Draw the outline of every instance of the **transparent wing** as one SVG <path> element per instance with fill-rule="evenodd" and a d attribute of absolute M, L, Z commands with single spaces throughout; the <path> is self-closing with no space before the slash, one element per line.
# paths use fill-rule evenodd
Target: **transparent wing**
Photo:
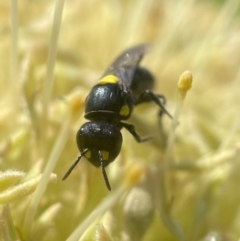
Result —
<path fill-rule="evenodd" d="M 143 57 L 150 49 L 150 45 L 148 44 L 142 44 L 138 45 L 128 49 L 121 54 L 116 59 L 104 73 L 103 76 L 105 76 L 111 74 L 115 75 L 119 78 L 120 82 L 120 87 L 121 85 L 123 89 L 128 89 L 131 84 L 132 78 L 134 74 L 136 68 L 139 64 Z"/>

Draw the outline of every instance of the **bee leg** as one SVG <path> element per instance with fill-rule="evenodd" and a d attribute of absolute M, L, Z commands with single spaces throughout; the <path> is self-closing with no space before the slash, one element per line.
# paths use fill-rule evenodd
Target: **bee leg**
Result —
<path fill-rule="evenodd" d="M 120 124 L 122 128 L 123 127 L 126 128 L 133 136 L 137 142 L 140 142 L 138 143 L 147 141 L 152 138 L 149 136 L 145 137 L 141 137 L 136 133 L 134 125 L 129 124 L 121 122 Z"/>
<path fill-rule="evenodd" d="M 166 99 L 164 95 L 159 94 L 155 94 L 161 102 L 163 105 L 164 107 L 166 104 Z M 165 112 L 164 112 L 162 108 L 160 108 L 158 115 L 159 118 L 161 119 L 161 118 Z M 170 118 L 172 118 L 171 116 Z"/>
<path fill-rule="evenodd" d="M 72 165 L 70 167 L 63 177 L 62 180 L 62 181 L 66 179 L 71 173 L 72 171 L 79 162 L 84 155 L 89 149 L 85 149 Z"/>
<path fill-rule="evenodd" d="M 151 101 L 155 102 L 161 109 L 163 112 L 164 113 L 168 115 L 171 119 L 173 118 L 171 114 L 169 113 L 165 107 L 165 103 L 166 101 L 164 96 L 159 94 L 155 94 L 151 91 L 149 90 L 145 90 L 140 96 L 137 101 L 136 104 L 141 103 Z M 162 115 L 161 111 L 160 113 L 160 117 Z"/>
<path fill-rule="evenodd" d="M 106 186 L 107 187 L 109 191 L 111 191 L 111 187 L 109 183 L 108 179 L 104 166 L 103 159 L 101 151 L 98 151 L 99 158 L 100 162 L 100 165 L 104 179 Z"/>

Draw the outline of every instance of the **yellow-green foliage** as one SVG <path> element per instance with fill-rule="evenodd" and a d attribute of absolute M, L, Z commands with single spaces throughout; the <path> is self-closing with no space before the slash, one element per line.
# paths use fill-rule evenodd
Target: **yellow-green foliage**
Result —
<path fill-rule="evenodd" d="M 50 0 L 26 1 L 9 0 L 0 2 L 0 189 L 0 240 L 50 241 L 55 240 L 142 241 L 175 240 L 183 241 L 238 240 L 240 236 L 240 157 L 240 107 L 240 31 L 239 0 L 218 1 L 166 0 Z M 153 45 L 152 50 L 144 59 L 143 64 L 153 72 L 156 78 L 155 92 L 163 94 L 167 99 L 167 108 L 174 117 L 174 121 L 164 116 L 160 123 L 157 117 L 158 108 L 153 104 L 136 107 L 132 118 L 127 122 L 135 124 L 138 134 L 154 136 L 151 141 L 139 145 L 130 134 L 123 130 L 123 145 L 119 157 L 106 170 L 113 189 L 110 193 L 104 185 L 101 171 L 83 159 L 64 183 L 61 178 L 79 154 L 75 141 L 76 132 L 84 122 L 84 101 L 89 91 L 114 58 L 126 48 L 146 41 Z M 186 93 L 191 85 L 191 72 L 193 76 L 192 88 Z"/>

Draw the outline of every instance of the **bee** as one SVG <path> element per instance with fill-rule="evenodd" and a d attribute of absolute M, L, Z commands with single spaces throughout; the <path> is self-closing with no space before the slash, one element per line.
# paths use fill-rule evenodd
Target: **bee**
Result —
<path fill-rule="evenodd" d="M 165 107 L 165 97 L 160 94 L 155 94 L 151 91 L 155 81 L 153 75 L 145 68 L 138 66 L 145 54 L 149 51 L 150 47 L 148 44 L 141 44 L 128 49 L 118 56 L 110 66 L 104 73 L 95 86 L 91 90 L 85 101 L 85 118 L 90 121 L 82 125 L 78 131 L 76 136 L 76 140 L 78 148 L 81 153 L 77 159 L 70 167 L 62 179 L 63 181 L 67 178 L 83 156 L 93 165 L 101 169 L 106 186 L 110 192 L 111 188 L 105 169 L 109 164 L 115 160 L 121 150 L 122 142 L 122 138 L 121 129 L 124 128 L 130 132 L 137 142 L 142 142 L 147 141 L 149 137 L 142 138 L 136 133 L 134 125 L 125 122 L 131 115 L 135 106 L 143 103 L 152 101 L 158 105 L 162 113 L 166 113 L 170 118 L 171 116 Z"/>

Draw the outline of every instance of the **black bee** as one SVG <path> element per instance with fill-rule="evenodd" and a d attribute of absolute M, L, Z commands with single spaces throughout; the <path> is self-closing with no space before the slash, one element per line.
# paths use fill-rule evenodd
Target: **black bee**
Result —
<path fill-rule="evenodd" d="M 86 99 L 85 104 L 85 117 L 90 122 L 84 123 L 77 133 L 76 138 L 77 145 L 81 154 L 71 166 L 64 176 L 62 180 L 66 179 L 84 155 L 95 167 L 100 167 L 108 190 L 111 190 L 105 168 L 109 163 L 113 162 L 120 152 L 122 143 L 122 136 L 120 130 L 123 128 L 127 129 L 139 143 L 148 140 L 150 137 L 142 138 L 137 134 L 133 125 L 121 121 L 126 120 L 130 117 L 135 106 L 141 103 L 153 101 L 160 107 L 161 111 L 172 117 L 164 107 L 165 99 L 163 95 L 155 94 L 151 91 L 154 84 L 154 78 L 148 70 L 139 66 L 144 54 L 148 52 L 149 48 L 148 44 L 142 44 L 128 49 L 119 56 L 106 71 L 97 83 L 92 89 Z"/>

